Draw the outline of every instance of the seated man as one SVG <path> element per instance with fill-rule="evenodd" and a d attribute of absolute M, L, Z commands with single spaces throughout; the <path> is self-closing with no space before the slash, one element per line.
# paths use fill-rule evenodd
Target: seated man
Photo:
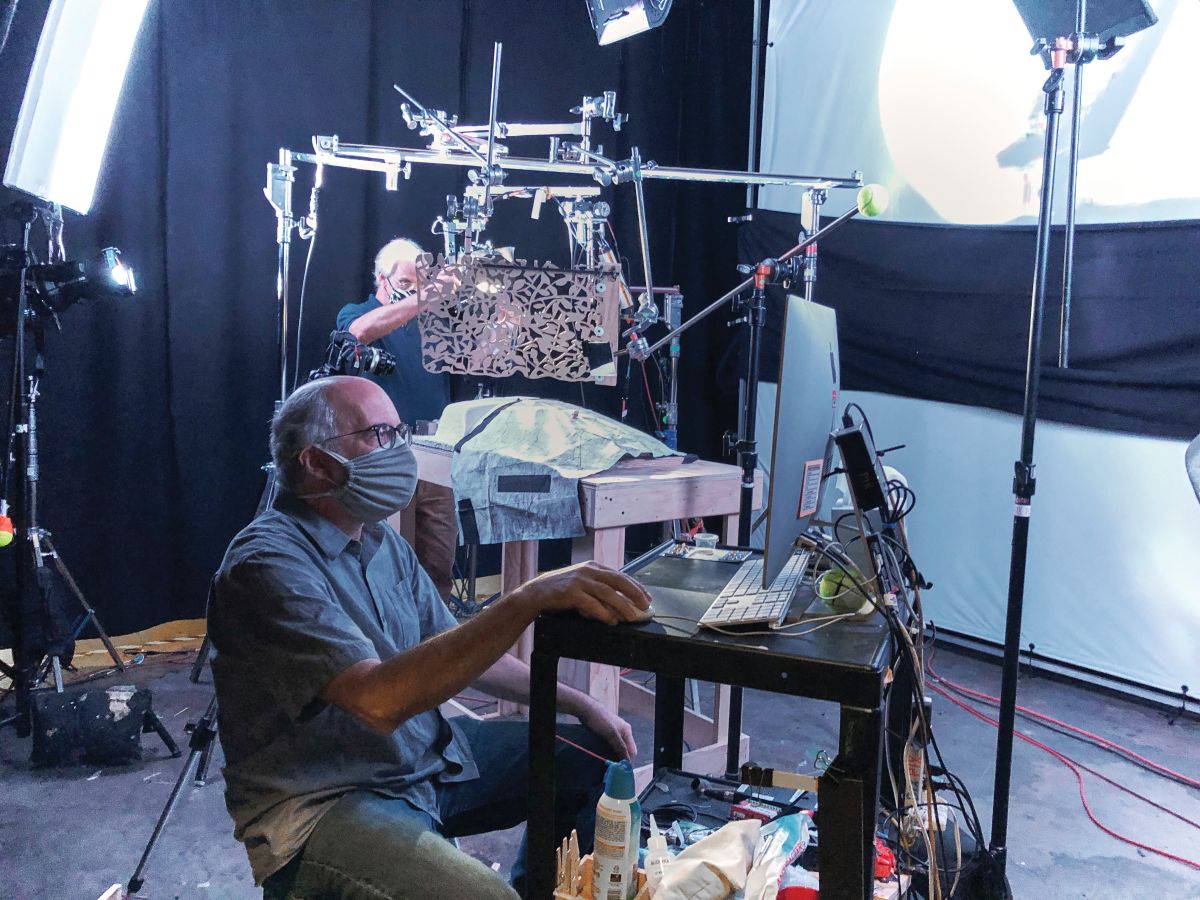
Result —
<path fill-rule="evenodd" d="M 366 378 L 336 377 L 311 382 L 294 392 L 271 422 L 271 447 L 282 490 L 275 504 L 235 537 L 213 581 L 208 610 L 229 810 L 266 898 L 491 898 L 517 895 L 487 867 L 456 849 L 446 838 L 510 827 L 526 818 L 528 725 L 443 717 L 437 707 L 469 685 L 505 699 L 528 701 L 528 666 L 504 653 L 541 612 L 571 610 L 611 624 L 634 619 L 650 602 L 638 584 L 622 574 L 589 563 L 540 576 L 457 626 L 408 544 L 381 521 L 410 501 L 416 482 L 416 465 L 406 432 L 384 390 Z M 562 835 L 578 827 L 582 844 L 589 845 L 604 766 L 584 752 L 560 742 L 557 825 Z M 636 751 L 629 726 L 585 694 L 562 686 L 559 707 L 583 726 L 559 726 L 573 743 L 632 759 Z M 523 848 L 513 866 L 513 885 L 520 891 L 525 870 Z"/>

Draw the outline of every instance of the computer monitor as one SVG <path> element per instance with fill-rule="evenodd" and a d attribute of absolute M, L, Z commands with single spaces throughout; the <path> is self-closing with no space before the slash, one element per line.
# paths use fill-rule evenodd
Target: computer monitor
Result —
<path fill-rule="evenodd" d="M 833 309 L 810 302 L 799 296 L 789 295 L 785 312 L 775 416 L 763 570 L 764 588 L 770 585 L 790 557 L 797 539 L 805 532 L 820 509 L 825 492 L 825 476 L 831 456 L 831 434 L 835 426 L 840 372 L 836 316 Z"/>

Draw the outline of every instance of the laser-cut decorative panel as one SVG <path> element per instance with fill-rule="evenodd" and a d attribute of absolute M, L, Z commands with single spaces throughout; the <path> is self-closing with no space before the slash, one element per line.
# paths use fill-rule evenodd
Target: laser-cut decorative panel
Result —
<path fill-rule="evenodd" d="M 597 357 L 611 357 L 617 346 L 619 317 L 615 270 L 590 271 L 564 270 L 548 264 L 486 260 L 447 261 L 439 255 L 435 265 L 427 255 L 426 261 L 435 291 L 418 316 L 422 342 L 422 364 L 427 371 L 500 377 L 515 374 L 568 381 L 616 384 L 615 366 L 606 367 L 604 377 L 596 378 Z"/>

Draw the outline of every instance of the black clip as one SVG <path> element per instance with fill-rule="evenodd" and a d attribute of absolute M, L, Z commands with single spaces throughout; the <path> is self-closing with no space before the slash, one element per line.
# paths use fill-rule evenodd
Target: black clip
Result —
<path fill-rule="evenodd" d="M 1188 693 L 1189 689 L 1187 685 L 1181 685 L 1181 705 L 1179 709 L 1168 718 L 1168 724 L 1172 726 L 1176 723 L 1176 721 L 1187 713 L 1187 704 L 1189 697 Z"/>

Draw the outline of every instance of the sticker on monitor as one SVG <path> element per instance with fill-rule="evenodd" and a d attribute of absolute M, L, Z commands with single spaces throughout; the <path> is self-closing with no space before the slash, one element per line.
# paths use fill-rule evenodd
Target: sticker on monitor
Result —
<path fill-rule="evenodd" d="M 823 459 L 808 460 L 804 465 L 803 481 L 797 518 L 802 518 L 813 515 L 817 512 L 818 508 L 823 469 Z"/>

